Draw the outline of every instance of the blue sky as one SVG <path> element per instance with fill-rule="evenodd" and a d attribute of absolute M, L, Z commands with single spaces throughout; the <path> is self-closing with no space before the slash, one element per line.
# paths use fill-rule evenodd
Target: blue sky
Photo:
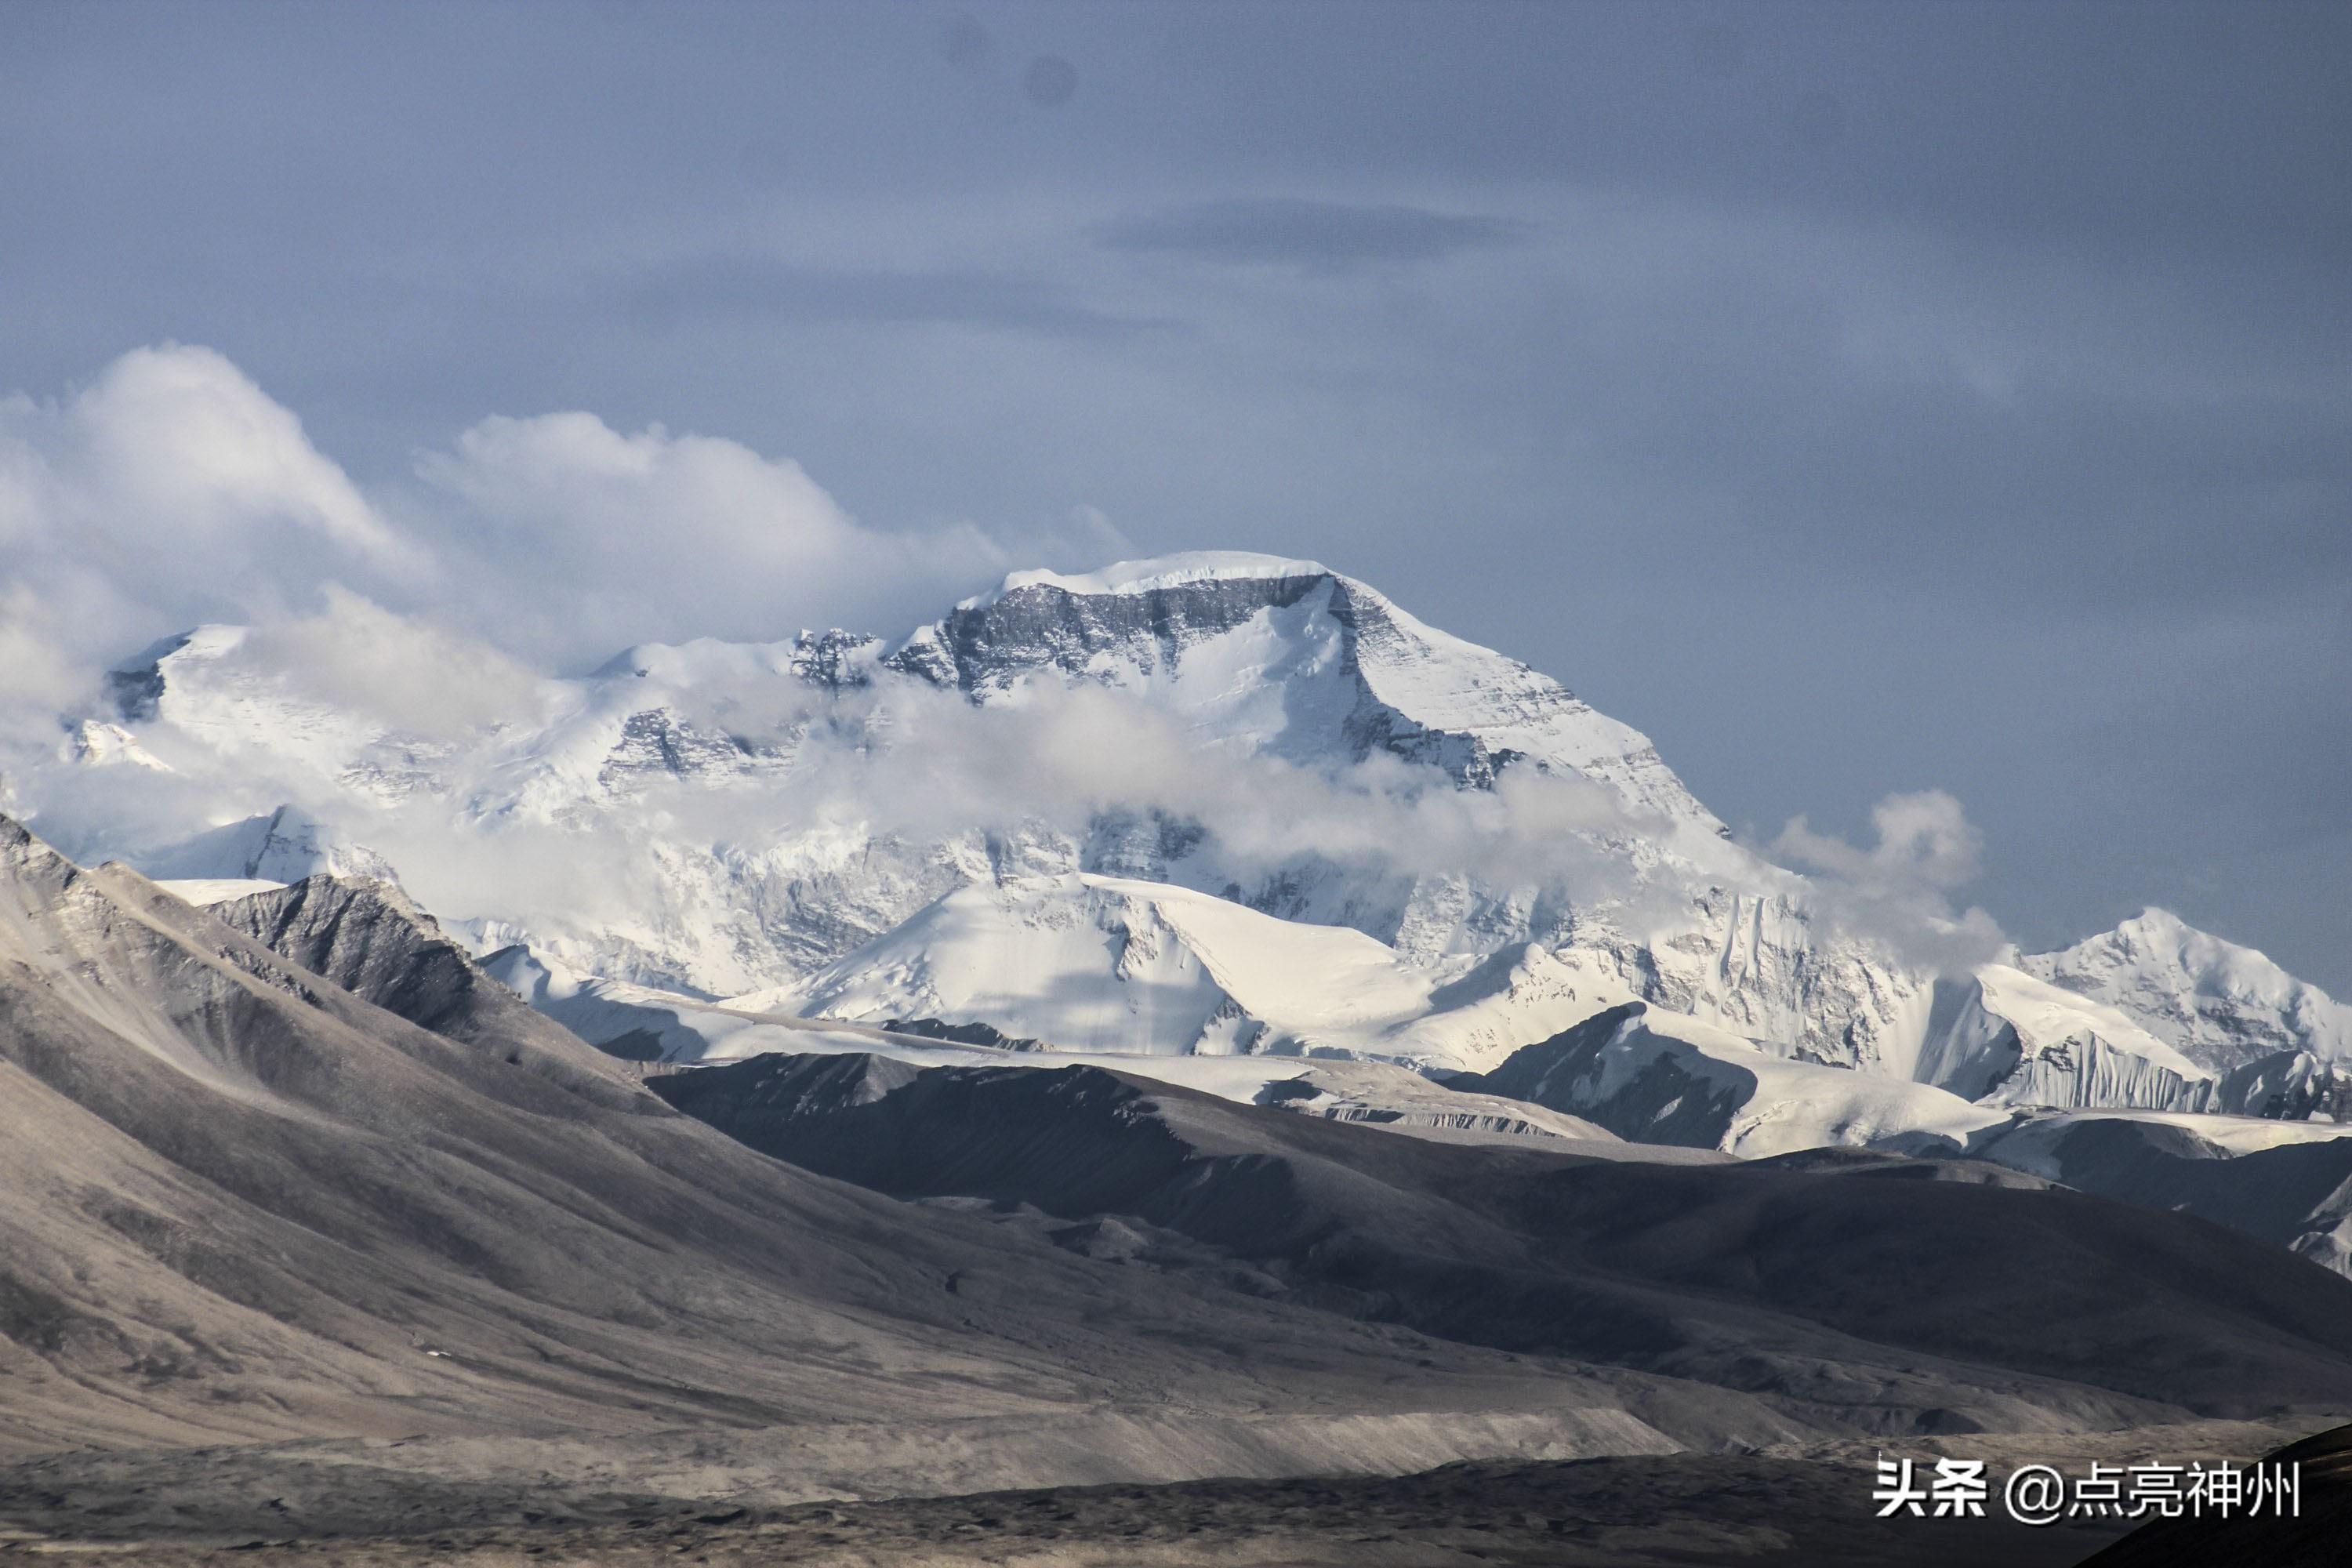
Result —
<path fill-rule="evenodd" d="M 2352 993 L 2352 10 L 2237 5 L 15 5 L 0 12 L 0 391 L 69 399 L 129 349 L 172 341 L 215 349 L 303 422 L 310 441 L 373 495 L 417 487 L 419 462 L 488 417 L 585 409 L 622 433 L 658 424 L 793 460 L 866 531 L 925 540 L 958 530 L 1075 566 L 1115 531 L 1142 553 L 1213 545 L 1312 555 L 1374 584 L 1430 621 L 1524 658 L 1652 735 L 1704 800 L 1766 837 L 1790 816 L 1853 832 L 1889 791 L 1950 789 L 1987 837 L 1981 901 L 2029 946 L 2082 935 L 2153 901 Z M 748 636 L 760 608 L 683 576 L 597 611 L 582 647 L 698 629 Z M 778 599 L 898 614 L 852 563 Z"/>

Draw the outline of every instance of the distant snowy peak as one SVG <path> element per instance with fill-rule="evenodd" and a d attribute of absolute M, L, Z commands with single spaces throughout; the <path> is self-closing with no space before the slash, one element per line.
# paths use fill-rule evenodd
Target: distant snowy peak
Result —
<path fill-rule="evenodd" d="M 1442 768 L 1459 783 L 1480 788 L 1517 763 L 1589 779 L 1613 792 L 1633 812 L 1721 832 L 1721 825 L 1664 763 L 1646 736 L 1593 710 L 1559 682 L 1507 656 L 1426 626 L 1365 584 L 1311 562 L 1234 552 L 1207 552 L 1126 563 L 1081 575 L 1024 571 L 915 634 L 883 661 L 893 668 L 964 691 L 982 702 L 1008 699 L 1039 678 L 1093 682 L 1142 695 L 1215 740 L 1301 761 L 1357 761 L 1379 752 Z"/>
<path fill-rule="evenodd" d="M 1514 766 L 1592 781 L 1636 816 L 1719 835 L 1724 829 L 1664 763 L 1647 736 L 1594 710 L 1558 681 L 1499 653 L 1425 625 L 1367 585 L 1311 561 L 1236 552 L 1203 552 L 1116 565 L 1087 574 L 1023 571 L 897 643 L 835 629 L 764 644 L 701 639 L 631 646 L 581 681 L 555 683 L 541 699 L 554 705 L 557 729 L 607 729 L 640 713 L 679 726 L 711 700 L 781 679 L 823 694 L 906 678 L 960 692 L 983 706 L 1013 700 L 1038 679 L 1121 689 L 1177 719 L 1211 744 L 1325 767 L 1382 754 L 1441 769 L 1461 785 L 1484 789 Z M 360 780 L 385 805 L 427 782 L 446 785 L 454 753 L 320 702 L 248 654 L 245 627 L 205 625 L 155 644 L 107 677 L 114 718 L 134 727 L 158 721 L 217 750 L 274 752 L 331 780 Z M 547 724 L 547 714 L 517 712 L 505 728 L 509 746 Z M 115 737 L 93 731 L 90 761 Z"/>
<path fill-rule="evenodd" d="M 2304 1052 L 2324 1059 L 2352 1063 L 2352 1008 L 2288 973 L 2264 954 L 2199 931 L 2163 909 L 2149 909 L 2110 931 L 2060 951 L 2021 958 L 2018 967 L 2051 984 L 2117 1009 L 2149 1032 L 2207 1068 L 2224 1071 L 2283 1051 Z"/>
<path fill-rule="evenodd" d="M 1039 586 L 1055 588 L 1075 595 L 1129 595 L 1197 584 L 1239 580 L 1278 581 L 1293 578 L 1320 578 L 1339 575 L 1318 562 L 1251 552 L 1202 551 L 1115 563 L 1089 573 L 1066 574 L 1039 568 L 1011 573 L 997 589 L 961 602 L 958 609 L 977 609 L 1020 590 Z"/>

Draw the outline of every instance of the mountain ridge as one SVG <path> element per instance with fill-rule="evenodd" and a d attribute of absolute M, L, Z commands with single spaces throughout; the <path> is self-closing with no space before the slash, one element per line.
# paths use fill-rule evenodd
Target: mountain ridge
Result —
<path fill-rule="evenodd" d="M 472 737 L 406 737 L 291 698 L 282 678 L 239 665 L 247 641 L 229 627 L 163 641 L 124 672 L 130 746 L 281 773 L 323 805 L 278 807 L 169 844 L 104 847 L 184 878 L 404 873 L 363 843 L 373 823 L 409 836 L 428 816 L 446 857 L 503 853 L 537 866 L 578 847 L 577 892 L 561 900 L 509 890 L 467 893 L 449 925 L 476 952 L 520 942 L 581 973 L 700 998 L 803 1004 L 873 1024 L 908 1017 L 1055 1042 L 1071 1020 L 1009 995 L 989 1004 L 875 983 L 893 951 L 922 967 L 914 933 L 957 900 L 1093 886 L 1034 901 L 1034 920 L 1067 925 L 1108 880 L 1160 885 L 1139 910 L 1208 895 L 1286 924 L 1265 929 L 1304 952 L 1350 928 L 1386 951 L 1370 968 L 1459 1023 L 1401 1022 L 1389 1040 L 1283 1027 L 1273 994 L 1202 996 L 1206 1017 L 1163 1039 L 1131 984 L 1102 990 L 1077 953 L 1038 984 L 1090 987 L 1112 1011 L 1085 1037 L 1112 1050 L 1323 1048 L 1473 1070 L 1627 999 L 1670 1010 L 1788 1058 L 2030 1105 L 2201 1110 L 2221 1104 L 2231 1073 L 2259 1083 L 2232 1102 L 2294 1116 L 2352 1104 L 2352 1040 L 2340 1005 L 2218 938 L 2139 945 L 2130 966 L 2106 958 L 2119 933 L 1948 979 L 1822 914 L 1806 880 L 1732 843 L 1642 736 L 1517 661 L 1427 626 L 1363 584 L 1310 561 L 1207 552 L 1073 574 L 1020 571 L 894 642 L 838 631 L 762 644 L 638 644 L 588 678 L 540 683 L 533 704 Z M 1137 737 L 1195 783 L 1162 799 L 1115 754 Z M 1045 745 L 1072 771 L 1060 794 L 1024 795 L 1024 748 Z M 1271 789 L 1308 831 L 1294 846 L 1244 821 Z M 1145 729 L 1088 742 L 1097 700 Z M 971 744 L 1005 785 L 956 776 Z M 76 767 L 120 766 L 118 746 L 86 748 Z M 1433 826 L 1448 834 L 1433 861 L 1415 837 Z M 428 855 L 409 868 L 429 882 L 450 875 Z M 947 942 L 936 963 L 970 968 Z"/>
<path fill-rule="evenodd" d="M 1213 1426 L 1226 1415 L 1515 1411 L 1529 1370 L 1474 1351 L 1331 1333 L 1312 1313 L 1114 1272 L 955 1215 L 917 1209 L 772 1162 L 661 1102 L 619 1064 L 531 1016 L 537 1053 L 497 1035 L 495 994 L 468 1019 L 351 926 L 379 918 L 396 946 L 416 923 L 390 901 L 342 905 L 345 930 L 323 944 L 390 1000 L 439 1016 L 446 1033 L 425 1029 L 303 967 L 121 868 L 79 868 L 3 816 L 0 823 L 0 1179 L 14 1200 L 0 1215 L 0 1361 L 9 1393 L 6 1449 L 178 1447 L 328 1436 L 531 1436 L 556 1427 L 628 1439 L 677 1427 L 823 1426 L 845 1408 L 903 1423 L 979 1421 L 1153 1409 L 1178 1385 Z M 1591 1440 L 1673 1446 L 1599 1382 L 1561 1367 L 1543 1374 L 1565 1412 L 1590 1408 Z M 316 947 L 295 898 L 278 936 Z"/>

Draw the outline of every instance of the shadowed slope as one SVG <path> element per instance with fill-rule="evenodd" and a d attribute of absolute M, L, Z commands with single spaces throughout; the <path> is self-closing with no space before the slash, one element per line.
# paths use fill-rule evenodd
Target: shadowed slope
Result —
<path fill-rule="evenodd" d="M 1055 1239 L 1473 1342 L 1634 1366 L 1764 1393 L 1811 1415 L 1885 1429 L 2108 1419 L 2143 1400 L 2209 1413 L 2352 1406 L 2352 1284 L 2207 1223 L 1989 1176 L 1982 1167 L 1910 1160 L 1800 1168 L 1656 1165 L 1506 1149 L 1436 1145 L 1228 1102 L 1098 1069 L 940 1068 L 832 1056 L 765 1058 L 658 1079 L 663 1098 L 777 1155 L 901 1195 L 959 1194 L 1073 1220 Z"/>
<path fill-rule="evenodd" d="M 2193 1214 L 2280 1246 L 2341 1274 L 2352 1275 L 2352 1136 L 2280 1137 L 2274 1144 L 2261 1146 L 2272 1129 L 2236 1119 L 2076 1115 L 2032 1121 L 1982 1144 L 1981 1157 L 2054 1178 L 2073 1187 L 2151 1206 Z M 2243 1141 L 2239 1148 L 2221 1141 L 2234 1136 Z"/>

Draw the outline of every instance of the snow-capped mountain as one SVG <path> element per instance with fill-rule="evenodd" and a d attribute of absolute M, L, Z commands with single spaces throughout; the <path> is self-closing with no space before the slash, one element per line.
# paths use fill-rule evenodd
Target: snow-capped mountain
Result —
<path fill-rule="evenodd" d="M 1515 763 L 1592 780 L 1633 810 L 1722 833 L 1722 826 L 1663 762 L 1646 736 L 1593 710 L 1558 682 L 1515 660 L 1424 625 L 1374 591 L 1318 563 L 1238 552 L 1202 552 L 1077 575 L 1024 571 L 918 631 L 888 657 L 888 665 L 988 701 L 1013 700 L 1035 678 L 1091 681 L 1145 697 L 1213 747 L 1318 763 L 1384 753 L 1442 769 L 1458 784 L 1485 786 Z"/>
<path fill-rule="evenodd" d="M 116 712 L 103 721 L 167 764 L 228 764 L 362 838 L 384 808 L 440 810 L 470 827 L 575 826 L 618 809 L 642 830 L 647 799 L 686 788 L 738 796 L 810 774 L 805 753 L 859 750 L 941 728 L 925 695 L 1031 721 L 999 727 L 1016 747 L 1052 721 L 1034 710 L 1055 690 L 1102 691 L 1170 722 L 1178 745 L 1314 770 L 1349 769 L 1374 758 L 1477 792 L 1509 772 L 1599 787 L 1549 805 L 1619 837 L 1616 858 L 1638 863 L 1690 829 L 1712 842 L 1721 829 L 1641 737 L 1527 667 L 1423 626 L 1363 585 L 1310 563 L 1218 553 L 1142 564 L 1080 579 L 1024 573 L 894 644 L 834 632 L 769 645 L 641 645 L 584 679 L 544 683 L 532 710 L 461 740 L 408 734 L 344 713 L 247 658 L 241 628 L 211 626 L 160 643 L 110 678 Z M 1496 890 L 1452 876 L 1334 868 L 1316 856 L 1202 844 L 1201 826 L 1114 800 L 1049 823 L 1027 810 L 1003 823 L 911 835 L 828 801 L 754 832 L 668 834 L 659 888 L 593 931 L 544 932 L 597 969 L 719 994 L 783 983 L 823 966 L 973 876 L 1086 869 L 1169 878 L 1291 917 L 1355 926 L 1424 958 L 1485 954 L 1516 937 L 1563 934 L 1578 913 L 1539 887 Z M 255 793 L 253 816 L 277 809 Z"/>
<path fill-rule="evenodd" d="M 1527 943 L 1575 951 L 1636 994 L 1824 1060 L 1867 1064 L 1893 1054 L 1927 1012 L 1926 983 L 1812 930 L 1797 879 L 1736 847 L 1643 737 L 1523 665 L 1424 626 L 1365 585 L 1307 562 L 1213 553 L 1134 564 L 1080 578 L 1022 573 L 895 644 L 834 632 L 766 645 L 643 645 L 582 679 L 544 683 L 532 710 L 456 743 L 349 720 L 240 658 L 247 639 L 218 626 L 164 642 L 117 675 L 115 722 L 181 764 L 211 763 L 305 799 L 347 845 L 406 833 L 432 812 L 494 853 L 555 831 L 578 845 L 585 894 L 534 908 L 425 889 L 488 944 L 522 938 L 586 972 L 712 996 L 793 985 L 965 885 L 1085 872 L 1172 882 L 1289 920 L 1357 929 L 1445 979 Z M 173 876 L 248 876 L 252 854 L 193 846 L 78 840 L 75 847 L 163 865 Z M 839 777 L 843 758 L 877 754 L 901 795 L 1002 795 L 1011 810 L 874 810 L 872 776 Z M 1160 725 L 1144 736 L 1184 763 L 1182 788 L 1113 777 L 1138 714 Z M 1090 754 L 1061 766 L 1062 799 L 1027 801 L 1018 776 L 1041 748 Z M 1259 789 L 1287 792 L 1243 833 L 1237 802 Z"/>
<path fill-rule="evenodd" d="M 76 716 L 47 781 L 93 774 L 145 808 L 115 819 L 62 804 L 51 829 L 85 858 L 112 854 L 168 878 L 291 880 L 320 871 L 397 878 L 481 951 L 512 946 L 600 1006 L 635 987 L 766 1014 L 975 1026 L 1067 1049 L 1130 1054 L 1317 1053 L 1481 1072 L 1610 1008 L 1643 1004 L 1644 1039 L 1724 1042 L 1815 1071 L 1855 1070 L 1969 1104 L 2334 1114 L 2351 1100 L 2344 1008 L 2260 959 L 2153 913 L 2074 949 L 1945 976 L 1826 918 L 1805 879 L 1735 843 L 1641 735 L 1523 664 L 1424 625 L 1365 584 L 1307 561 L 1203 552 L 1074 575 L 1024 572 L 895 641 L 836 630 L 764 644 L 639 645 L 585 677 L 538 681 L 483 724 L 426 735 L 344 708 L 260 656 L 239 627 L 204 627 L 157 645 L 112 676 L 104 706 Z M 698 1056 L 688 1030 L 656 1054 Z M 1875 1112 L 1828 1121 L 1885 1131 Z"/>
<path fill-rule="evenodd" d="M 397 870 L 378 853 L 352 842 L 297 807 L 289 805 L 202 832 L 169 851 L 146 858 L 145 871 L 158 879 L 205 878 L 257 880 L 282 884 L 321 874 L 397 881 Z"/>
<path fill-rule="evenodd" d="M 2166 910 L 2149 909 L 2113 929 L 2060 951 L 2022 959 L 2020 967 L 2045 981 L 2121 1011 L 2147 1031 L 2210 1067 L 2233 1068 L 2284 1051 L 2305 1053 L 2320 1059 L 2352 1062 L 2352 1007 L 2289 974 L 2265 955 L 2194 929 Z"/>

